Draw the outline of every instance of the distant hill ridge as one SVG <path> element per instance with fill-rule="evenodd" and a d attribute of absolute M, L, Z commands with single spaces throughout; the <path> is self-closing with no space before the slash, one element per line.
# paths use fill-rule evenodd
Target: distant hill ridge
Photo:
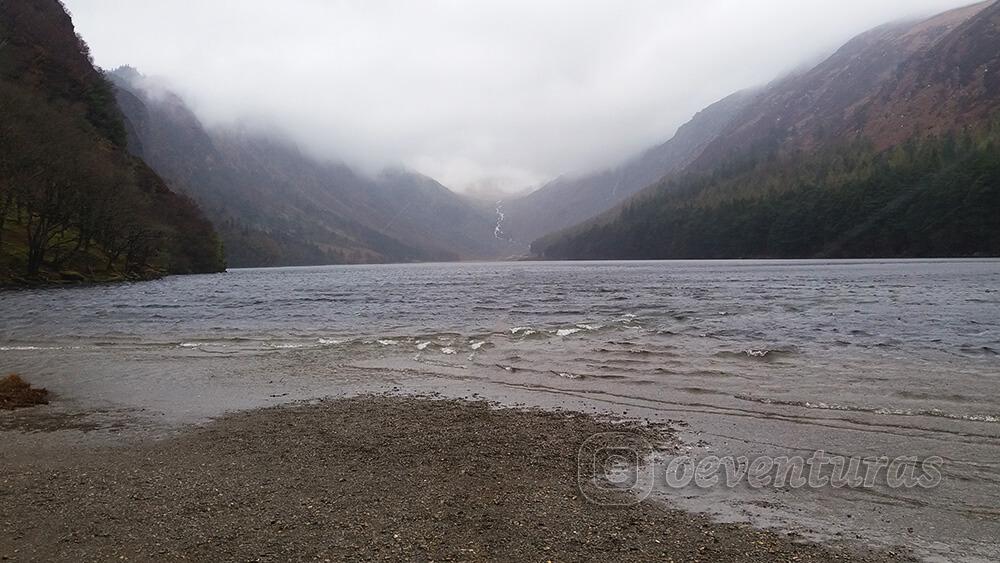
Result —
<path fill-rule="evenodd" d="M 512 253 L 509 244 L 494 237 L 495 212 L 452 192 L 431 178 L 403 169 L 387 170 L 372 178 L 339 163 L 324 163 L 305 154 L 281 135 L 257 133 L 239 128 L 213 129 L 206 127 L 179 96 L 150 81 L 128 66 L 109 74 L 115 83 L 118 100 L 127 117 L 130 151 L 143 158 L 173 185 L 199 202 L 221 233 L 232 266 L 259 266 L 461 260 L 493 257 Z"/>

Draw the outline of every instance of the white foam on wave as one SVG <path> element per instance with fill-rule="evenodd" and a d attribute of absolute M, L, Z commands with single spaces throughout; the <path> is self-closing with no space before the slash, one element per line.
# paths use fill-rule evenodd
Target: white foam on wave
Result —
<path fill-rule="evenodd" d="M 337 345 L 342 343 L 342 340 L 323 338 L 319 338 L 317 342 L 321 345 Z"/>
<path fill-rule="evenodd" d="M 470 346 L 472 350 L 478 350 L 486 343 L 483 341 L 470 341 Z"/>
<path fill-rule="evenodd" d="M 178 347 L 183 348 L 196 348 L 201 346 L 202 344 L 201 343 L 191 342 L 181 342 L 178 346 Z"/>
<path fill-rule="evenodd" d="M 556 335 L 562 337 L 569 336 L 581 332 L 582 329 L 578 328 L 572 328 L 570 329 L 560 329 L 556 331 Z"/>
<path fill-rule="evenodd" d="M 389 339 L 381 339 L 377 341 L 380 345 L 385 346 L 389 346 L 398 344 L 398 341 Z"/>
<path fill-rule="evenodd" d="M 267 347 L 275 349 L 297 349 L 302 348 L 306 346 L 305 344 L 293 343 L 272 343 L 267 345 Z"/>
<path fill-rule="evenodd" d="M 561 377 L 569 379 L 582 379 L 582 376 L 573 373 L 553 371 L 555 374 Z"/>
<path fill-rule="evenodd" d="M 430 345 L 430 341 L 423 341 L 425 342 L 420 342 L 416 344 L 417 351 L 418 350 L 424 350 Z"/>
<path fill-rule="evenodd" d="M 452 355 L 456 354 L 456 350 L 450 347 L 446 347 L 441 349 L 442 354 L 451 355 Z"/>
<path fill-rule="evenodd" d="M 536 334 L 536 331 L 529 327 L 516 327 L 511 329 L 511 333 L 514 335 L 523 334 L 524 336 L 528 336 Z"/>
<path fill-rule="evenodd" d="M 970 421 L 983 422 L 1000 423 L 1000 416 L 982 415 L 968 415 L 962 419 Z"/>
<path fill-rule="evenodd" d="M 0 346 L 0 351 L 25 351 L 48 350 L 60 350 L 64 348 L 60 347 L 55 347 L 33 346 Z"/>

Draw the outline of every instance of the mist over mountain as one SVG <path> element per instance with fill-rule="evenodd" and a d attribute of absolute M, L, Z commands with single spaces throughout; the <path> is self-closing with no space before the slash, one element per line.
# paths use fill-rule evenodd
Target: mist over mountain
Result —
<path fill-rule="evenodd" d="M 611 208 L 670 173 L 683 169 L 699 156 L 709 142 L 715 139 L 732 120 L 737 113 L 753 100 L 755 92 L 751 90 L 735 93 L 699 112 L 692 120 L 681 127 L 671 139 L 616 167 L 580 176 L 561 177 L 520 198 L 509 198 L 506 204 L 505 231 L 525 249 L 531 241 L 546 234 L 554 232 L 588 219 Z"/>
<path fill-rule="evenodd" d="M 676 2 L 637 0 L 633 2 L 552 0 L 461 3 L 439 0 L 417 3 L 383 0 L 356 3 L 298 0 L 282 3 L 248 0 L 235 3 L 192 0 L 66 0 L 102 68 L 133 65 L 149 76 L 164 76 L 206 126 L 229 125 L 248 119 L 278 125 L 308 155 L 343 162 L 355 170 L 377 171 L 385 167 L 403 167 L 420 172 L 459 192 L 484 179 L 502 179 L 513 191 L 541 185 L 560 176 L 580 176 L 616 165 L 668 140 L 696 112 L 738 90 L 757 86 L 830 53 L 858 32 L 901 18 L 928 15 L 961 5 L 968 0 L 845 0 L 834 3 L 791 0 Z"/>
<path fill-rule="evenodd" d="M 736 114 L 687 167 L 669 175 L 614 210 L 594 220 L 537 241 L 532 249 L 546 258 L 676 258 L 934 256 L 998 255 L 1000 247 L 996 218 L 1000 209 L 1000 155 L 997 151 L 1000 90 L 995 71 L 1000 59 L 1000 3 L 992 1 L 958 9 L 922 21 L 886 25 L 858 36 L 813 69 L 772 83 Z"/>
<path fill-rule="evenodd" d="M 117 96 L 127 118 L 130 150 L 144 159 L 178 189 L 196 199 L 217 226 L 225 244 L 231 266 L 261 266 L 455 260 L 496 257 L 507 253 L 507 244 L 494 237 L 495 213 L 455 194 L 428 177 L 403 169 L 388 169 L 372 177 L 335 162 L 323 162 L 301 151 L 294 142 L 282 136 L 245 127 L 210 127 L 203 124 L 180 97 L 156 81 L 147 79 L 131 67 L 123 67 L 110 74 L 117 87 Z"/>

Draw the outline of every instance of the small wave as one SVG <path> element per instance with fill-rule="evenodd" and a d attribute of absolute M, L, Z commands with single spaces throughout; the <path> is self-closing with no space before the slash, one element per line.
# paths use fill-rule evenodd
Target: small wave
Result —
<path fill-rule="evenodd" d="M 722 351 L 715 354 L 716 357 L 724 358 L 741 359 L 747 358 L 760 361 L 770 361 L 793 354 L 793 352 L 786 350 L 780 350 L 749 348 L 738 352 L 728 351 Z"/>
<path fill-rule="evenodd" d="M 473 350 L 478 350 L 486 343 L 483 341 L 470 341 L 470 348 Z"/>
<path fill-rule="evenodd" d="M 416 344 L 417 351 L 418 350 L 424 350 L 430 345 L 430 341 L 423 341 L 425 342 L 420 342 Z"/>
<path fill-rule="evenodd" d="M 964 346 L 960 348 L 961 352 L 968 355 L 991 356 L 995 356 L 1000 355 L 996 350 L 988 346 L 975 347 L 971 346 Z"/>
<path fill-rule="evenodd" d="M 906 390 L 894 392 L 896 396 L 906 399 L 915 400 L 943 400 L 956 403 L 963 403 L 976 402 L 976 400 L 967 396 L 958 394 L 952 394 L 936 392 L 922 392 Z"/>
<path fill-rule="evenodd" d="M 398 344 L 398 341 L 389 339 L 381 339 L 377 341 L 380 345 L 385 346 L 390 346 Z"/>
<path fill-rule="evenodd" d="M 571 379 L 583 379 L 584 376 L 577 374 L 566 372 L 562 372 L 551 370 L 551 373 L 560 377 Z"/>
<path fill-rule="evenodd" d="M 0 351 L 27 351 L 50 350 L 60 350 L 64 348 L 60 347 L 28 346 L 0 346 Z"/>
<path fill-rule="evenodd" d="M 702 395 L 726 395 L 726 392 L 714 389 L 710 389 L 701 387 L 682 387 L 678 390 L 685 392 L 693 394 Z"/>
<path fill-rule="evenodd" d="M 736 394 L 733 398 L 762 404 L 797 407 L 811 409 L 855 412 L 880 415 L 901 416 L 918 416 L 935 417 L 974 422 L 1000 423 L 1000 415 L 982 414 L 966 414 L 945 412 L 939 409 L 919 410 L 882 407 L 869 407 L 820 402 L 785 400 L 741 394 Z"/>
<path fill-rule="evenodd" d="M 511 329 L 511 335 L 518 335 L 520 334 L 524 336 L 529 336 L 537 333 L 538 332 L 529 327 L 516 327 Z"/>
<path fill-rule="evenodd" d="M 963 417 L 964 420 L 980 422 L 1000 423 L 1000 416 L 986 415 L 967 415 Z"/>
<path fill-rule="evenodd" d="M 452 355 L 456 354 L 456 350 L 450 347 L 446 347 L 441 349 L 441 353 L 447 355 Z"/>
<path fill-rule="evenodd" d="M 628 313 L 612 320 L 612 322 L 623 326 L 626 328 L 642 328 L 634 323 L 638 322 L 638 317 L 634 314 Z"/>
<path fill-rule="evenodd" d="M 178 347 L 183 348 L 196 348 L 201 346 L 202 344 L 201 343 L 191 342 L 181 342 L 178 346 Z"/>
<path fill-rule="evenodd" d="M 570 329 L 560 329 L 556 331 L 556 335 L 562 337 L 569 336 L 581 332 L 582 329 L 578 328 L 572 328 Z"/>
<path fill-rule="evenodd" d="M 323 338 L 319 338 L 318 343 L 325 346 L 330 345 L 337 345 L 342 343 L 342 341 L 334 339 Z"/>

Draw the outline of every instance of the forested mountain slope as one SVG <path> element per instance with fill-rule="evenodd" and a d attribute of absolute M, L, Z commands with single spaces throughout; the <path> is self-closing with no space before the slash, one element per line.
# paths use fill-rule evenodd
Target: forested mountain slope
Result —
<path fill-rule="evenodd" d="M 1000 109 L 1000 94 L 994 69 L 1000 68 L 1000 3 L 990 2 L 955 10 L 924 21 L 886 25 L 857 37 L 824 62 L 809 71 L 773 83 L 742 110 L 687 168 L 667 177 L 613 211 L 591 221 L 535 242 L 534 253 L 549 258 L 696 258 L 854 256 L 945 256 L 1000 255 L 996 165 L 998 160 L 996 115 Z"/>
<path fill-rule="evenodd" d="M 681 127 L 671 139 L 616 167 L 580 176 L 560 177 L 531 193 L 504 203 L 504 234 L 519 242 L 525 250 L 532 240 L 591 218 L 615 206 L 666 175 L 683 169 L 699 156 L 709 142 L 716 138 L 740 110 L 754 99 L 756 92 L 747 91 L 734 94 L 706 108 Z"/>
<path fill-rule="evenodd" d="M 209 222 L 190 199 L 173 193 L 149 167 L 126 151 L 126 130 L 110 84 L 91 63 L 87 46 L 76 34 L 69 15 L 57 0 L 37 0 L 29 2 L 0 2 L 0 146 L 0 282 L 74 281 L 156 277 L 167 273 L 219 272 L 224 266 L 220 244 Z"/>

